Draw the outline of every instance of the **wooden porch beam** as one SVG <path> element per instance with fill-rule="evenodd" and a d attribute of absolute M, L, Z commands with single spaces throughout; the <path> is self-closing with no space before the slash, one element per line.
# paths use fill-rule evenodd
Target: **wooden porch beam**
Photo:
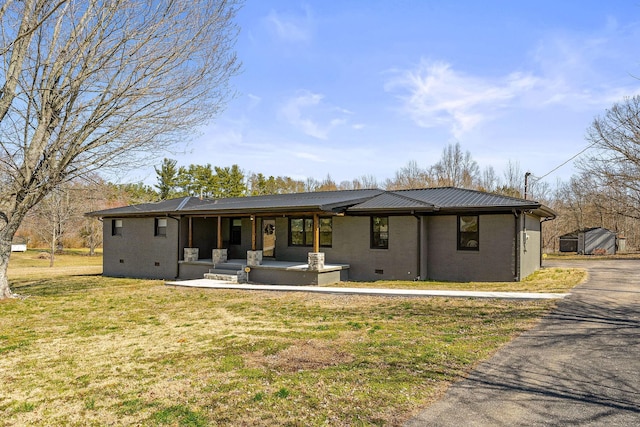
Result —
<path fill-rule="evenodd" d="M 188 247 L 191 248 L 193 247 L 193 230 L 192 217 L 189 217 L 188 222 Z"/>
<path fill-rule="evenodd" d="M 256 232 L 257 226 L 256 222 L 257 222 L 255 215 L 251 215 L 251 245 L 252 251 L 256 251 Z"/>
<path fill-rule="evenodd" d="M 217 238 L 216 249 L 222 249 L 222 243 L 223 245 L 222 238 L 222 217 L 218 215 L 217 220 Z"/>
<path fill-rule="evenodd" d="M 320 235 L 319 216 L 316 212 L 313 216 L 313 252 L 319 252 L 320 242 L 319 243 Z"/>

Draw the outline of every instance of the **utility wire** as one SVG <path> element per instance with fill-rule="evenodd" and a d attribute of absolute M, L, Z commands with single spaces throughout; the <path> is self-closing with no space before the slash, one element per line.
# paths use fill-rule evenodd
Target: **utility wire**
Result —
<path fill-rule="evenodd" d="M 540 180 L 546 177 L 567 164 L 568 163 L 576 158 L 589 149 L 594 146 L 597 142 L 593 142 L 576 154 L 553 169 L 545 174 L 539 177 L 535 176 L 534 177 L 536 181 Z"/>
<path fill-rule="evenodd" d="M 585 148 L 564 162 L 547 173 L 539 177 L 533 176 L 533 178 L 537 181 L 541 180 L 562 167 L 598 143 L 598 141 L 594 141 Z M 617 131 L 624 126 L 628 126 L 632 125 L 631 118 L 623 121 L 614 127 L 608 130 L 609 133 Z M 637 120 L 640 119 L 640 111 L 636 110 L 633 114 L 633 119 Z M 618 106 L 617 102 L 614 107 Z"/>

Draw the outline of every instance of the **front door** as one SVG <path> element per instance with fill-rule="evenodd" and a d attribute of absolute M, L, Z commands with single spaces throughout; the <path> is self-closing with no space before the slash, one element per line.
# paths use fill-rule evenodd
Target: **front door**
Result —
<path fill-rule="evenodd" d="M 262 223 L 263 243 L 263 257 L 274 257 L 275 255 L 276 236 L 275 231 L 275 219 L 263 219 Z"/>

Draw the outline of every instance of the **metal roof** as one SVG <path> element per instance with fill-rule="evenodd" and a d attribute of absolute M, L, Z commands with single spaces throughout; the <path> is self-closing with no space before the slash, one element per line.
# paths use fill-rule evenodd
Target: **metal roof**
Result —
<path fill-rule="evenodd" d="M 356 190 L 298 193 L 215 199 L 200 199 L 196 197 L 188 197 L 168 200 L 156 203 L 149 203 L 122 207 L 92 212 L 87 214 L 91 216 L 133 216 L 151 214 L 192 213 L 190 214 L 205 213 L 219 214 L 246 213 L 268 211 L 272 212 L 305 211 L 317 211 L 340 212 L 352 206 L 384 192 L 378 189 L 366 189 L 364 190 Z"/>
<path fill-rule="evenodd" d="M 106 217 L 156 215 L 163 214 L 196 214 L 226 215 L 295 212 L 341 212 L 357 214 L 364 214 L 368 212 L 387 212 L 391 213 L 420 212 L 464 212 L 473 210 L 482 211 L 510 211 L 514 209 L 522 209 L 531 210 L 541 217 L 554 217 L 555 213 L 538 202 L 471 190 L 450 187 L 440 188 L 388 191 L 376 189 L 315 192 L 201 200 L 196 197 L 187 197 L 160 202 L 129 206 L 93 212 L 86 215 Z"/>
<path fill-rule="evenodd" d="M 433 211 L 435 207 L 433 204 L 403 195 L 398 192 L 384 192 L 361 203 L 349 208 L 348 212 L 355 212 L 382 211 L 406 210 L 419 211 Z"/>
<path fill-rule="evenodd" d="M 177 212 L 187 208 L 192 208 L 204 202 L 205 201 L 195 197 L 185 197 L 173 199 L 152 203 L 147 203 L 120 207 L 96 211 L 88 213 L 89 216 L 130 216 L 150 214 L 165 214 Z"/>
<path fill-rule="evenodd" d="M 540 206 L 537 202 L 500 195 L 478 191 L 451 187 L 436 188 L 401 190 L 394 192 L 426 203 L 430 203 L 441 208 L 485 207 L 519 207 Z"/>

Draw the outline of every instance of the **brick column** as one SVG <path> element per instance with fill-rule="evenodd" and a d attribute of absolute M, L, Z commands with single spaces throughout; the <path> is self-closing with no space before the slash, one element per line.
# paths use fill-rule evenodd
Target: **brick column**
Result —
<path fill-rule="evenodd" d="M 198 261 L 199 257 L 199 248 L 184 248 L 184 261 L 188 262 L 197 261 Z"/>
<path fill-rule="evenodd" d="M 228 258 L 227 249 L 213 249 L 212 252 L 212 261 L 214 265 L 224 263 L 226 262 Z"/>
<path fill-rule="evenodd" d="M 262 250 L 250 250 L 252 251 L 247 251 L 247 266 L 255 266 L 260 265 L 262 264 L 263 252 Z"/>
<path fill-rule="evenodd" d="M 309 252 L 308 255 L 308 265 L 309 270 L 314 271 L 318 271 L 324 269 L 325 261 L 325 254 L 322 252 Z"/>

